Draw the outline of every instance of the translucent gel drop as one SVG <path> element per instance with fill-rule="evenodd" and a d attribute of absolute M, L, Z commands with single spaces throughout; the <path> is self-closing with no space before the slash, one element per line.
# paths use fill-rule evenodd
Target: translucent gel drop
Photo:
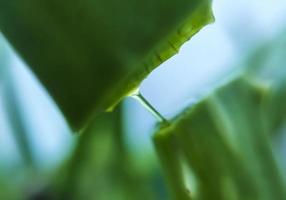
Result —
<path fill-rule="evenodd" d="M 152 105 L 148 102 L 140 92 L 139 89 L 136 89 L 131 95 L 130 93 L 130 97 L 134 98 L 136 100 L 145 108 L 154 116 L 161 122 L 164 123 L 168 122 L 167 121 Z"/>

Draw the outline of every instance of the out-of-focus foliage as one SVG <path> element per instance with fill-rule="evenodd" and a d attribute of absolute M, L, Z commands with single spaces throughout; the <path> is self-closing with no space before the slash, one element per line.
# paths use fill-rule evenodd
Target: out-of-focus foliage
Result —
<path fill-rule="evenodd" d="M 162 128 L 159 132 L 155 134 L 154 140 L 168 179 L 170 183 L 170 187 L 174 189 L 174 185 L 175 181 L 185 183 L 182 166 L 182 162 L 186 163 L 194 176 L 194 180 L 189 189 L 193 198 L 205 200 L 210 199 L 225 200 L 248 199 L 274 199 L 281 200 L 285 198 L 284 184 L 274 158 L 271 148 L 269 130 L 265 124 L 263 113 L 263 91 L 252 85 L 243 79 L 239 79 L 230 82 L 213 92 L 172 122 L 171 125 Z M 189 199 L 176 196 L 179 192 L 174 190 L 175 199 Z M 187 185 L 181 185 L 181 191 L 187 190 Z M 174 152 L 176 149 L 177 155 L 170 154 L 169 151 Z M 164 151 L 161 144 L 167 144 Z"/>
<path fill-rule="evenodd" d="M 34 165 L 33 157 L 31 148 L 29 144 L 28 137 L 28 130 L 26 126 L 25 119 L 24 120 L 25 117 L 22 111 L 22 107 L 20 103 L 21 99 L 19 96 L 15 83 L 14 77 L 10 76 L 11 72 L 8 71 L 11 69 L 7 69 L 6 72 L 7 73 L 4 80 L 3 79 L 3 84 L 5 84 L 5 87 L 3 89 L 3 93 L 5 110 L 7 114 L 7 117 L 9 121 L 14 126 L 11 126 L 12 130 L 12 132 L 18 145 L 19 151 L 22 155 L 23 161 L 27 167 L 33 167 Z"/>
<path fill-rule="evenodd" d="M 154 136 L 154 143 L 165 174 L 170 196 L 166 196 L 166 190 L 157 163 L 146 161 L 144 166 L 137 167 L 125 143 L 121 107 L 117 108 L 114 112 L 101 115 L 87 126 L 84 134 L 78 136 L 78 142 L 71 156 L 58 170 L 47 173 L 40 173 L 33 167 L 33 161 L 29 146 L 29 141 L 25 139 L 26 131 L 18 95 L 9 71 L 5 67 L 5 60 L 0 47 L 0 84 L 5 83 L 5 106 L 22 154 L 27 172 L 17 184 L 0 174 L 0 199 L 48 199 L 127 200 L 164 199 L 187 200 L 191 199 L 208 200 L 238 200 L 242 199 L 285 200 L 284 181 L 275 159 L 271 144 L 274 134 L 285 122 L 286 81 L 285 76 L 286 46 L 284 34 L 257 49 L 238 70 L 244 73 L 236 74 L 234 79 L 229 79 L 170 122 L 162 124 L 160 129 Z M 81 5 L 72 3 L 64 5 L 61 1 L 37 2 L 33 0 L 24 3 L 18 0 L 5 1 L 0 0 L 0 24 L 8 37 L 45 84 L 65 113 L 69 121 L 75 128 L 79 128 L 94 110 L 94 104 L 98 102 L 102 110 L 117 102 L 132 89 L 138 86 L 141 80 L 157 65 L 175 53 L 181 44 L 212 19 L 208 1 L 155 1 L 136 2 L 125 7 L 122 2 L 107 5 L 106 1 L 83 1 Z M 133 14 L 135 8 L 137 18 L 122 24 L 127 16 Z M 95 2 L 106 5 L 102 11 L 96 6 Z M 105 18 L 106 24 L 97 22 L 98 18 Z M 93 8 L 99 12 L 93 18 Z M 186 23 L 187 27 L 176 29 Z M 73 20 L 68 19 L 69 14 L 73 16 Z M 172 13 L 167 12 L 171 7 Z M 66 101 L 73 102 L 66 105 Z M 76 18 L 82 13 L 81 18 Z"/>
<path fill-rule="evenodd" d="M 162 182 L 159 172 L 154 163 L 146 162 L 146 165 L 138 168 L 134 164 L 127 149 L 124 139 L 122 123 L 122 117 L 121 108 L 117 109 L 112 113 L 108 113 L 100 116 L 96 122 L 90 126 L 80 138 L 77 146 L 71 158 L 55 177 L 55 183 L 52 195 L 54 199 L 92 199 L 109 200 L 114 199 L 118 200 L 135 199 L 142 200 L 146 199 L 155 200 L 165 198 L 160 197 L 160 189 Z"/>
<path fill-rule="evenodd" d="M 4 77 L 6 73 L 6 68 L 7 56 L 4 48 L 3 47 L 4 45 L 1 39 L 0 42 L 0 67 L 1 65 L 0 70 L 0 84 L 4 78 Z M 0 32 L 0 37 L 2 36 Z"/>
<path fill-rule="evenodd" d="M 189 39 L 204 26 L 213 21 L 210 0 L 155 0 L 140 1 L 130 0 L 119 1 L 115 0 L 110 1 L 100 0 L 70 1 L 69 2 L 56 0 L 42 2 L 35 0 L 24 1 L 18 0 L 0 0 L 0 28 L 4 34 L 31 67 L 58 104 L 72 127 L 78 130 L 84 126 L 96 112 L 108 109 L 116 104 L 125 96 L 133 90 L 137 88 L 141 81 L 158 65 L 176 53 L 182 44 Z"/>
<path fill-rule="evenodd" d="M 253 79 L 263 85 L 268 92 L 266 96 L 266 101 L 264 105 L 267 119 L 267 123 L 274 132 L 282 126 L 286 116 L 286 108 L 285 104 L 286 100 L 286 73 L 285 69 L 286 53 L 286 42 L 285 35 L 286 31 L 282 31 L 278 36 L 260 47 L 248 58 L 245 64 L 246 66 L 246 73 Z"/>
<path fill-rule="evenodd" d="M 3 48 L 5 46 L 1 37 L 0 42 L 0 98 L 2 98 L 3 104 L 3 109 L 6 113 L 7 119 L 10 125 L 9 127 L 12 134 L 11 138 L 15 140 L 16 146 L 19 153 L 20 153 L 21 161 L 18 166 L 15 166 L 14 170 L 19 170 L 13 173 L 14 176 L 24 176 L 25 173 L 29 174 L 31 172 L 33 173 L 33 177 L 37 175 L 37 172 L 35 168 L 34 163 L 32 152 L 30 146 L 30 142 L 28 139 L 28 132 L 25 121 L 25 116 L 23 112 L 21 103 L 21 98 L 16 87 L 14 77 L 11 76 L 11 70 L 8 66 L 9 59 L 7 49 Z M 5 170 L 2 171 L 1 164 L 0 171 L 0 199 L 19 199 L 23 195 L 21 185 L 18 180 L 22 179 L 19 177 L 13 177 L 8 182 L 7 178 L 10 175 L 5 174 Z M 0 126 L 4 125 L 0 121 Z M 5 150 L 9 152 L 9 149 Z M 15 192 L 16 189 L 19 192 Z"/>

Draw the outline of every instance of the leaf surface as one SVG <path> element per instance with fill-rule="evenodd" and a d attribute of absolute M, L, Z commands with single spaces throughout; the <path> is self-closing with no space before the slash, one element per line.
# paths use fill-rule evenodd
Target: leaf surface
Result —
<path fill-rule="evenodd" d="M 191 192 L 193 199 L 235 200 L 242 199 L 260 199 L 265 200 L 285 198 L 284 185 L 279 171 L 273 156 L 268 131 L 264 123 L 262 116 L 261 104 L 263 93 L 260 89 L 243 79 L 237 79 L 221 87 L 210 94 L 188 110 L 183 114 L 177 117 L 169 127 L 163 127 L 159 132 L 155 134 L 156 144 L 160 143 L 160 138 L 172 137 L 176 139 L 176 146 L 181 152 L 182 161 L 187 162 L 190 170 L 195 177 L 195 183 L 196 187 L 189 188 Z M 164 159 L 161 159 L 163 166 L 169 170 L 175 166 L 164 165 Z M 166 151 L 165 157 L 173 156 Z M 176 165 L 181 165 L 178 161 Z"/>
<path fill-rule="evenodd" d="M 85 0 L 81 1 L 75 0 L 68 1 L 60 0 L 46 0 L 42 1 L 34 0 L 0 0 L 0 29 L 31 68 L 45 86 L 60 108 L 73 128 L 77 130 L 81 128 L 97 113 L 108 109 L 116 104 L 138 86 L 143 79 L 158 65 L 176 53 L 182 44 L 189 39 L 204 26 L 213 21 L 210 0 L 147 0 L 143 1 L 135 0 Z"/>

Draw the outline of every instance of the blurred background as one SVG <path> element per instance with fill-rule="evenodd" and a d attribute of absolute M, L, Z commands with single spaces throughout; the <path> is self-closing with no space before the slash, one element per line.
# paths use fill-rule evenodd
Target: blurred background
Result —
<path fill-rule="evenodd" d="M 104 124 L 114 120 L 120 120 L 124 126 L 117 125 L 123 130 L 115 145 L 112 140 L 112 132 L 120 130 L 115 126 L 101 132 L 110 132 L 110 134 L 99 134 L 88 141 L 71 132 L 62 115 L 43 87 L 7 42 L 0 33 L 0 199 L 45 199 L 49 192 L 51 180 L 61 187 L 67 183 L 75 182 L 74 184 L 60 190 L 65 196 L 74 187 L 78 196 L 87 198 L 87 191 L 96 192 L 98 196 L 107 191 L 110 183 L 116 185 L 113 189 L 115 193 L 125 192 L 123 184 L 115 178 L 121 181 L 122 172 L 116 175 L 114 171 L 123 170 L 124 180 L 130 183 L 140 181 L 143 186 L 134 190 L 142 190 L 147 194 L 151 194 L 150 190 L 155 188 L 156 198 L 166 199 L 166 190 L 160 172 L 152 144 L 151 137 L 157 122 L 153 116 L 133 99 L 127 97 L 115 112 L 119 112 L 116 119 L 112 116 L 103 116 L 95 126 L 100 131 Z M 228 75 L 246 66 L 251 55 L 264 45 L 270 43 L 283 35 L 286 29 L 286 0 L 280 0 L 242 0 L 238 1 L 214 0 L 213 5 L 216 22 L 206 27 L 182 47 L 179 53 L 156 69 L 141 85 L 140 89 L 145 98 L 168 119 L 173 117 L 207 92 L 213 89 Z M 114 149 L 128 152 L 128 167 L 122 166 L 122 160 L 111 159 Z M 279 151 L 282 156 L 278 159 L 283 165 L 284 139 L 279 137 Z M 98 180 L 92 184 L 89 181 L 89 176 L 94 176 Z M 136 179 L 130 178 L 132 173 L 137 174 Z M 77 182 L 81 182 L 82 187 L 78 187 Z M 115 199 L 110 196 L 105 199 Z M 132 166 L 132 171 L 127 169 Z"/>

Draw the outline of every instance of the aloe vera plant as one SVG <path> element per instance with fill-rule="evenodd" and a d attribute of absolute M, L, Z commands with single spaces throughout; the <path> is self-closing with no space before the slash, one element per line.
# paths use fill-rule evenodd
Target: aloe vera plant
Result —
<path fill-rule="evenodd" d="M 206 25 L 214 21 L 210 0 L 170 0 L 142 1 L 130 0 L 118 1 L 114 0 L 108 1 L 99 0 L 69 1 L 57 0 L 45 1 L 29 0 L 25 2 L 18 0 L 0 0 L 0 29 L 16 50 L 39 79 L 57 104 L 74 131 L 83 133 L 70 157 L 51 179 L 46 190 L 40 192 L 40 196 L 50 199 L 83 199 L 118 200 L 163 199 L 170 198 L 176 200 L 282 200 L 286 198 L 284 179 L 275 158 L 271 144 L 273 133 L 282 126 L 285 120 L 285 75 L 283 71 L 285 43 L 278 40 L 279 45 L 262 47 L 243 64 L 247 66 L 210 92 L 172 119 L 165 119 L 139 92 L 138 88 L 143 79 L 162 63 L 178 52 L 182 44 L 188 40 Z M 164 175 L 169 197 L 163 195 L 165 188 L 154 189 L 163 182 L 159 171 L 154 163 L 145 169 L 135 167 L 124 141 L 124 130 L 122 126 L 122 106 L 119 101 L 128 96 L 132 96 L 143 103 L 145 107 L 159 118 L 158 126 L 153 136 L 153 143 Z M 23 154 L 30 163 L 31 157 L 26 141 L 20 138 L 23 143 Z M 11 108 L 16 109 L 11 98 L 8 102 Z M 265 77 L 265 72 L 274 72 L 271 77 Z M 273 59 L 270 55 L 279 47 Z M 107 114 L 103 111 L 114 111 Z M 16 120 L 15 124 L 22 125 Z"/>

